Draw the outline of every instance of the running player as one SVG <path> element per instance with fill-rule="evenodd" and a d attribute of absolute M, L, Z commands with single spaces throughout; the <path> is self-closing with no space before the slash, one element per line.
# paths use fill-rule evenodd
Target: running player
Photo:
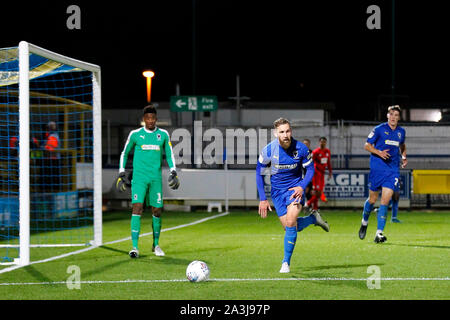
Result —
<path fill-rule="evenodd" d="M 275 134 L 277 138 L 264 147 L 258 159 L 256 171 L 256 182 L 260 200 L 258 213 L 263 218 L 267 218 L 267 210 L 272 211 L 270 204 L 265 195 L 263 177 L 264 169 L 270 165 L 271 177 L 271 196 L 276 212 L 285 231 L 284 244 L 284 258 L 283 258 L 280 273 L 286 273 L 290 272 L 290 261 L 296 243 L 297 233 L 312 224 L 321 226 L 325 231 L 329 232 L 329 227 L 317 211 L 313 211 L 309 216 L 303 217 L 298 217 L 304 203 L 304 190 L 311 180 L 314 173 L 314 168 L 311 157 L 307 147 L 303 143 L 292 138 L 292 133 L 289 121 L 281 117 L 274 122 Z M 307 169 L 304 179 L 302 173 L 302 167 Z"/>
<path fill-rule="evenodd" d="M 328 169 L 328 178 L 330 179 L 332 176 L 331 158 L 331 154 L 330 149 L 326 148 L 327 140 L 324 136 L 319 139 L 319 147 L 313 150 L 312 156 L 314 164 L 315 170 L 314 176 L 312 180 L 313 185 L 314 193 L 311 198 L 307 203 L 307 207 L 312 207 L 313 210 L 318 210 L 318 203 L 319 199 L 324 202 L 328 202 L 323 191 L 325 184 L 325 170 Z"/>
<path fill-rule="evenodd" d="M 382 191 L 381 198 L 381 204 L 377 213 L 377 218 L 378 224 L 374 242 L 379 243 L 385 242 L 387 239 L 383 232 L 385 227 L 388 205 L 399 182 L 400 174 L 400 158 L 401 160 L 401 169 L 407 165 L 405 135 L 405 130 L 398 125 L 401 109 L 397 104 L 388 108 L 387 117 L 388 121 L 375 127 L 370 133 L 365 144 L 365 150 L 371 153 L 370 158 L 369 189 L 369 196 L 364 205 L 363 212 L 363 216 L 359 233 L 359 238 L 364 239 L 366 234 L 370 212 L 373 210 L 373 207 L 378 198 L 380 190 Z"/>

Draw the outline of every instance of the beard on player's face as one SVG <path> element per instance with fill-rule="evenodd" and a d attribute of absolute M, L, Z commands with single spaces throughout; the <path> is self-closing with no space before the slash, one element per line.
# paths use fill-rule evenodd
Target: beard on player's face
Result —
<path fill-rule="evenodd" d="M 287 148 L 290 146 L 291 142 L 291 138 L 290 136 L 286 136 L 284 137 L 279 137 L 279 142 L 282 147 Z"/>
<path fill-rule="evenodd" d="M 285 149 L 289 147 L 291 143 L 291 140 L 292 132 L 290 127 L 289 124 L 284 124 L 282 125 L 281 125 L 277 128 L 276 135 L 278 138 L 280 145 Z"/>

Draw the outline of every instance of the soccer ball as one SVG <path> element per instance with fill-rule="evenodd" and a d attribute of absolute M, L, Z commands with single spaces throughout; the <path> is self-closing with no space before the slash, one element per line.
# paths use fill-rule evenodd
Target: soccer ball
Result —
<path fill-rule="evenodd" d="M 186 270 L 186 275 L 187 279 L 191 282 L 199 282 L 208 280 L 210 272 L 209 268 L 205 262 L 196 260 L 191 262 L 188 266 Z"/>

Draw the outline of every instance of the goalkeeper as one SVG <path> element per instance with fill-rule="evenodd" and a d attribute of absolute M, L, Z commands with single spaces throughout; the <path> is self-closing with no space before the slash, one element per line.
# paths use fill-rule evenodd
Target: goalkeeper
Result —
<path fill-rule="evenodd" d="M 162 181 L 161 169 L 163 154 L 165 154 L 170 170 L 169 183 L 169 187 L 174 190 L 178 188 L 180 183 L 176 172 L 175 161 L 168 132 L 156 126 L 157 117 L 155 106 L 149 105 L 143 109 L 143 118 L 144 126 L 130 132 L 123 151 L 120 156 L 119 177 L 117 178 L 116 187 L 121 191 L 125 191 L 127 186 L 131 185 L 132 205 L 131 230 L 132 249 L 129 253 L 130 258 L 135 258 L 139 257 L 138 243 L 141 226 L 141 218 L 144 206 L 144 200 L 152 209 L 152 214 L 153 242 L 152 251 L 158 256 L 164 256 L 165 254 L 159 245 L 159 241 L 161 228 L 161 210 L 163 206 Z M 126 163 L 131 150 L 134 150 L 133 163 L 133 177 L 131 182 L 125 170 Z"/>

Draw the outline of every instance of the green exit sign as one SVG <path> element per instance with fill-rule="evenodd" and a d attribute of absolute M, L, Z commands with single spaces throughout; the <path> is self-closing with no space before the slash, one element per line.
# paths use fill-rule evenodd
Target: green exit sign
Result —
<path fill-rule="evenodd" d="M 216 96 L 170 96 L 170 103 L 171 111 L 177 112 L 190 111 L 214 111 L 218 109 L 218 101 Z"/>

